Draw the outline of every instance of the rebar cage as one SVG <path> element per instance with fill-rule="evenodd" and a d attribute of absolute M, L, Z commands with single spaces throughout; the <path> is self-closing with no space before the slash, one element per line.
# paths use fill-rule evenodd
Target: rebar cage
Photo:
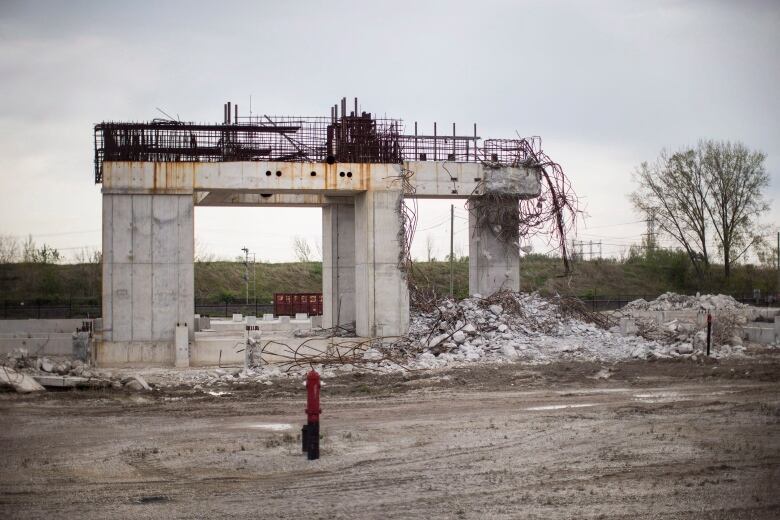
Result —
<path fill-rule="evenodd" d="M 434 135 L 418 135 L 416 122 L 413 134 L 405 134 L 402 120 L 373 117 L 370 113 L 356 110 L 346 114 L 346 99 L 342 99 L 341 117 L 337 106 L 331 107 L 331 117 L 307 117 L 255 115 L 239 117 L 237 109 L 234 117 L 228 103 L 225 107 L 225 121 L 221 124 L 200 124 L 158 119 L 148 122 L 103 122 L 94 126 L 94 149 L 95 183 L 102 183 L 104 161 L 197 162 L 258 161 L 292 161 L 372 163 L 398 163 L 409 161 L 487 162 L 505 164 L 518 164 L 529 160 L 533 154 L 526 140 L 512 139 L 486 140 L 480 148 L 475 124 L 473 136 L 456 135 L 454 124 L 451 135 L 439 135 L 434 124 Z"/>

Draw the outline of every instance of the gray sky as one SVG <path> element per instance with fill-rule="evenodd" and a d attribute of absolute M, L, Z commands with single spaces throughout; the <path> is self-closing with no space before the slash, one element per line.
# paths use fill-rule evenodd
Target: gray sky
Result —
<path fill-rule="evenodd" d="M 476 121 L 481 137 L 542 136 L 545 151 L 563 166 L 589 217 L 579 224 L 579 240 L 602 240 L 605 255 L 620 253 L 645 230 L 626 198 L 634 186 L 630 175 L 641 161 L 654 159 L 662 148 L 693 145 L 701 138 L 740 140 L 767 153 L 773 208 L 764 221 L 777 227 L 780 216 L 780 2 L 617 1 L 613 2 L 403 2 L 46 2 L 2 0 L 0 10 L 0 234 L 28 235 L 71 253 L 82 247 L 100 248 L 100 189 L 93 184 L 92 124 L 104 120 L 147 120 L 160 116 L 155 106 L 189 121 L 221 121 L 223 102 L 230 100 L 247 109 L 250 94 L 255 112 L 324 116 L 339 98 L 359 96 L 362 108 L 432 128 L 433 121 L 467 127 Z M 202 248 L 218 256 L 233 257 L 246 245 L 266 261 L 292 260 L 291 236 L 304 236 L 313 244 L 321 239 L 320 209 L 198 209 L 195 216 L 196 238 Z M 440 259 L 449 251 L 449 201 L 420 202 L 421 215 L 413 254 L 423 258 L 426 235 L 434 236 Z M 459 202 L 455 250 L 467 254 L 466 214 Z"/>

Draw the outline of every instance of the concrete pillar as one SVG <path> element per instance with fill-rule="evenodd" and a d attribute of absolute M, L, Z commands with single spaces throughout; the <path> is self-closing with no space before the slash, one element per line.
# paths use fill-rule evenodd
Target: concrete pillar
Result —
<path fill-rule="evenodd" d="M 405 276 L 398 268 L 401 246 L 402 225 L 399 209 L 403 194 L 399 191 L 368 191 L 355 196 L 355 311 L 357 335 L 365 337 L 405 335 L 408 331 L 409 321 L 409 294 Z"/>
<path fill-rule="evenodd" d="M 326 328 L 347 324 L 355 321 L 355 214 L 354 205 L 342 204 L 328 204 L 322 208 L 323 243 L 323 309 L 322 326 Z"/>
<path fill-rule="evenodd" d="M 192 323 L 194 316 L 194 251 L 193 200 L 191 195 L 103 194 L 103 336 L 104 344 L 98 355 L 98 364 L 137 362 L 152 364 L 174 364 L 174 332 L 177 323 L 188 323 L 188 331 L 193 331 Z"/>
<path fill-rule="evenodd" d="M 477 227 L 476 218 L 469 212 L 469 293 L 488 296 L 501 290 L 519 291 L 520 285 L 520 279 L 519 242 L 517 238 L 511 243 L 505 243 L 499 240 L 494 232 L 486 225 Z M 517 209 L 517 201 L 505 203 Z"/>

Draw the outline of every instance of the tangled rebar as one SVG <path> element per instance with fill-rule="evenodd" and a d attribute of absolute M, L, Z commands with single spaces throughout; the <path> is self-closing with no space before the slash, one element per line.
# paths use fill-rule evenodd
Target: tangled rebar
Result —
<path fill-rule="evenodd" d="M 541 138 L 533 137 L 514 140 L 493 140 L 485 149 L 483 164 L 494 169 L 504 165 L 537 169 L 542 182 L 540 194 L 537 198 L 521 200 L 505 193 L 486 191 L 484 185 L 477 188 L 482 192 L 468 199 L 467 207 L 481 225 L 486 225 L 498 239 L 507 244 L 517 243 L 520 238 L 527 239 L 541 235 L 548 236 L 548 245 L 555 243 L 554 249 L 560 251 L 566 274 L 570 272 L 570 254 L 567 247 L 567 235 L 574 232 L 578 213 L 578 200 L 561 166 L 547 155 L 541 147 Z M 501 163 L 497 158 L 505 158 Z"/>

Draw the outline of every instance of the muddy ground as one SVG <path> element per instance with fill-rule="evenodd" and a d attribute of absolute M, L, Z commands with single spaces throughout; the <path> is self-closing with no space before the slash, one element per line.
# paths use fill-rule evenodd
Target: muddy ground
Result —
<path fill-rule="evenodd" d="M 680 518 L 727 519 L 780 517 L 780 359 L 776 357 L 714 363 L 678 362 L 635 362 L 615 364 L 559 363 L 543 366 L 509 365 L 387 376 L 353 374 L 327 380 L 323 390 L 322 459 L 311 462 L 300 451 L 299 430 L 304 418 L 304 389 L 300 380 L 229 388 L 230 395 L 212 396 L 186 388 L 140 393 L 112 390 L 53 392 L 34 396 L 0 393 L 0 518 L 541 518 Z"/>

